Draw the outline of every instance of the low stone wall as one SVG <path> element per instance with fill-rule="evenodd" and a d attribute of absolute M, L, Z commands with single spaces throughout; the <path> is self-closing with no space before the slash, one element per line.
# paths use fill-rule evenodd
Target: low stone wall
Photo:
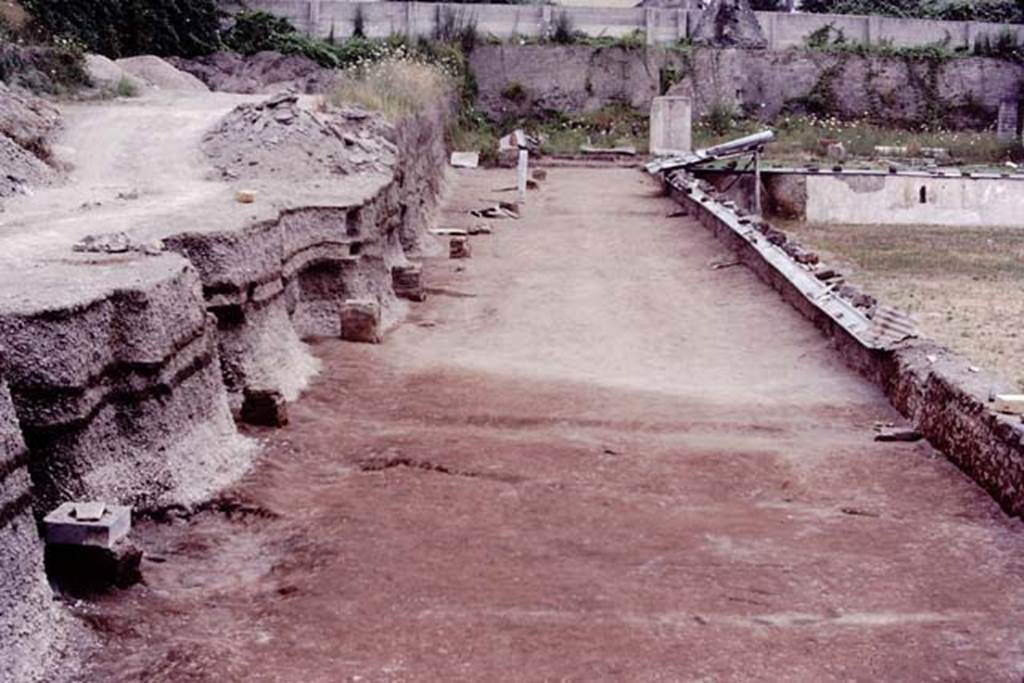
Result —
<path fill-rule="evenodd" d="M 629 49 L 617 47 L 538 45 L 480 45 L 471 53 L 470 62 L 478 87 L 478 106 L 492 118 L 514 117 L 546 109 L 572 114 L 590 113 L 608 105 L 623 104 L 645 111 L 667 85 L 667 94 L 689 96 L 693 101 L 695 118 L 721 106 L 767 121 L 784 112 L 827 112 L 843 118 L 869 118 L 902 125 L 916 125 L 936 117 L 952 127 L 983 128 L 995 123 L 1000 102 L 1019 97 L 1019 85 L 1024 79 L 1024 66 L 1003 60 L 968 57 L 934 63 L 873 56 L 836 55 L 806 50 Z"/>
<path fill-rule="evenodd" d="M 847 364 L 880 386 L 897 410 L 913 422 L 924 437 L 991 495 L 1009 515 L 1024 517 L 1024 424 L 1019 416 L 1000 415 L 991 409 L 990 392 L 1010 392 L 1012 384 L 990 374 L 971 372 L 968 360 L 928 340 L 910 340 L 882 348 L 873 348 L 863 342 L 842 316 L 830 315 L 822 306 L 821 301 L 810 297 L 785 271 L 802 268 L 812 273 L 816 266 L 803 266 L 798 263 L 815 259 L 789 259 L 785 270 L 768 260 L 756 245 L 768 243 L 775 258 L 787 258 L 785 244 L 793 253 L 800 253 L 782 232 L 772 229 L 757 231 L 747 219 L 705 191 L 678 179 L 665 183 L 670 195 L 716 236 L 732 248 L 743 263 L 780 293 L 785 300 L 814 323 L 832 342 Z"/>
<path fill-rule="evenodd" d="M 249 467 L 255 446 L 238 434 L 234 421 L 246 390 L 275 390 L 294 398 L 316 367 L 301 338 L 339 333 L 338 309 L 350 297 L 371 297 L 398 316 L 390 269 L 429 246 L 425 231 L 438 198 L 446 160 L 443 135 L 448 110 L 443 102 L 434 109 L 405 119 L 385 130 L 398 160 L 388 175 L 379 172 L 368 185 L 351 181 L 364 195 L 358 200 L 285 208 L 274 218 L 230 230 L 179 233 L 164 237 L 164 251 L 131 250 L 120 254 L 62 252 L 17 272 L 0 271 L 0 343 L 7 349 L 0 375 L 0 680 L 30 680 L 44 661 L 57 615 L 43 571 L 36 519 L 67 499 L 92 499 L 131 504 L 144 511 L 168 505 L 192 506 L 238 478 Z"/>

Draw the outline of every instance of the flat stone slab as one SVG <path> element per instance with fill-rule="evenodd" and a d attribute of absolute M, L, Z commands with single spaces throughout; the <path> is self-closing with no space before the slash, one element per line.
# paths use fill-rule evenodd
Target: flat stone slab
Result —
<path fill-rule="evenodd" d="M 87 503 L 66 502 L 44 518 L 45 539 L 48 544 L 89 546 L 111 549 L 117 541 L 129 535 L 131 525 L 131 507 L 91 502 Z"/>

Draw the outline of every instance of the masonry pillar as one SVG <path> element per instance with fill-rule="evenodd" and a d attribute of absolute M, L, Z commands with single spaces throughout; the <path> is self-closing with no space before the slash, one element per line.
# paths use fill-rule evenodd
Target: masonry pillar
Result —
<path fill-rule="evenodd" d="M 691 131 L 692 105 L 690 98 L 679 96 L 663 96 L 653 98 L 650 116 L 650 150 L 652 154 L 661 155 L 692 151 Z"/>

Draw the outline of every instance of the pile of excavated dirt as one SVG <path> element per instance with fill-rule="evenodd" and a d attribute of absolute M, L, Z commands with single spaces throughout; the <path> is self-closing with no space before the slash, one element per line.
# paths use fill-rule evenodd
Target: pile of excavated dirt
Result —
<path fill-rule="evenodd" d="M 61 116 L 56 107 L 37 97 L 8 88 L 5 84 L 0 83 L 0 197 L 31 192 L 31 187 L 51 183 L 59 177 L 59 172 L 48 163 L 51 157 L 48 141 L 61 124 Z"/>
<path fill-rule="evenodd" d="M 248 104 L 237 107 L 203 138 L 202 147 L 222 179 L 231 180 L 260 178 L 281 181 L 292 181 L 386 170 L 397 162 L 396 147 L 385 139 L 380 120 L 364 111 L 347 109 L 334 111 L 321 115 L 301 106 L 298 95 L 283 93 L 257 104 Z"/>
<path fill-rule="evenodd" d="M 210 90 L 203 82 L 191 74 L 180 70 L 161 58 L 149 55 L 144 55 L 116 60 L 115 64 L 127 74 L 140 80 L 150 87 L 165 90 L 196 92 L 202 92 Z"/>
<path fill-rule="evenodd" d="M 138 88 L 147 87 L 143 80 L 131 75 L 115 62 L 107 57 L 95 54 L 87 54 L 85 58 L 85 68 L 94 85 L 110 87 L 116 87 L 124 80 Z"/>
<path fill-rule="evenodd" d="M 251 94 L 279 92 L 286 89 L 310 94 L 327 92 L 335 78 L 334 72 L 301 55 L 287 55 L 272 51 L 266 51 L 247 56 L 229 52 L 221 52 L 195 59 L 169 58 L 170 62 L 180 70 L 190 73 L 204 82 L 211 90 Z"/>

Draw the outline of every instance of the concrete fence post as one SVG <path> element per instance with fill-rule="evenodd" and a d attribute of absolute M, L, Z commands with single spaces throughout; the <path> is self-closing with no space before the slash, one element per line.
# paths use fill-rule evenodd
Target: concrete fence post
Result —
<path fill-rule="evenodd" d="M 865 43 L 869 45 L 876 44 L 882 41 L 881 30 L 881 21 L 879 17 L 874 15 L 870 15 L 865 18 Z"/>
<path fill-rule="evenodd" d="M 774 50 L 779 49 L 778 30 L 778 15 L 773 12 L 769 14 L 767 30 L 767 34 L 768 48 Z"/>
<path fill-rule="evenodd" d="M 551 5 L 546 4 L 542 6 L 541 15 L 541 37 L 543 38 L 552 36 L 553 30 L 553 14 Z"/>
<path fill-rule="evenodd" d="M 979 33 L 977 24 L 972 21 L 964 23 L 964 43 L 969 50 L 974 48 Z"/>
<path fill-rule="evenodd" d="M 675 10 L 676 40 L 679 41 L 686 37 L 687 33 L 687 14 L 685 10 L 678 9 Z"/>
<path fill-rule="evenodd" d="M 656 28 L 655 13 L 657 11 L 651 8 L 646 8 L 644 17 L 645 25 L 645 37 L 647 45 L 655 45 L 655 34 Z"/>
<path fill-rule="evenodd" d="M 307 23 L 307 34 L 311 37 L 316 38 L 320 37 L 319 29 L 321 8 L 321 0 L 308 0 Z"/>
<path fill-rule="evenodd" d="M 405 25 L 404 30 L 405 35 L 409 37 L 417 37 L 416 16 L 416 2 L 408 2 L 406 5 L 406 11 L 404 17 L 404 21 Z"/>

